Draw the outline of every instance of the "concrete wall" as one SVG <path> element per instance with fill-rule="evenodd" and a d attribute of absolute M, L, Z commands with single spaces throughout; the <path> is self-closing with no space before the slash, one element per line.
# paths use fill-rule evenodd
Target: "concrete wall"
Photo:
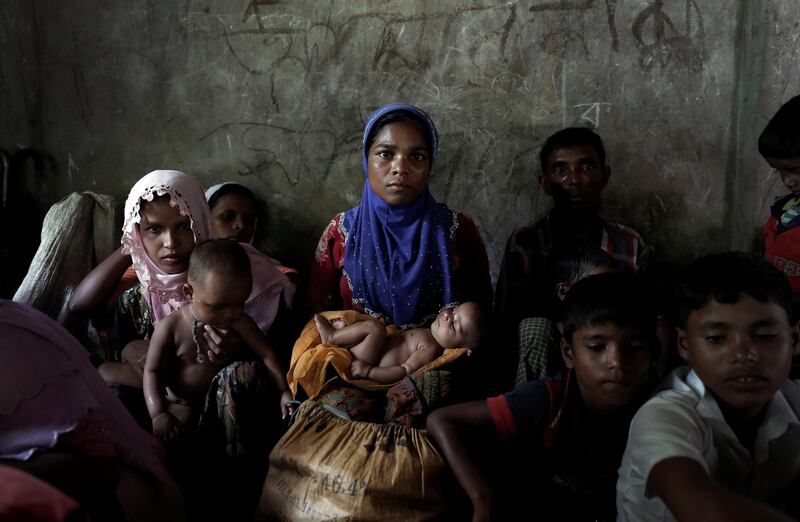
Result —
<path fill-rule="evenodd" d="M 269 217 L 261 246 L 292 264 L 307 266 L 322 228 L 333 214 L 358 203 L 363 182 L 358 155 L 363 119 L 377 106 L 397 99 L 417 104 L 432 114 L 443 137 L 432 180 L 432 193 L 455 209 L 470 213 L 480 226 L 495 276 L 509 232 L 542 214 L 550 204 L 537 189 L 538 150 L 546 136 L 566 125 L 591 125 L 605 138 L 613 173 L 606 195 L 606 215 L 639 229 L 656 247 L 661 260 L 678 264 L 710 250 L 752 247 L 769 204 L 784 188 L 757 155 L 755 138 L 780 103 L 800 90 L 798 69 L 800 5 L 792 0 L 557 0 L 550 1 L 364 0 L 143 1 L 87 3 L 4 1 L 0 32 L 5 50 L 0 62 L 0 95 L 6 108 L 0 128 L 0 148 L 24 142 L 47 152 L 55 160 L 39 183 L 38 197 L 46 205 L 74 190 L 94 190 L 122 197 L 140 176 L 156 168 L 184 169 L 206 184 L 233 179 L 249 184 L 268 205 Z"/>

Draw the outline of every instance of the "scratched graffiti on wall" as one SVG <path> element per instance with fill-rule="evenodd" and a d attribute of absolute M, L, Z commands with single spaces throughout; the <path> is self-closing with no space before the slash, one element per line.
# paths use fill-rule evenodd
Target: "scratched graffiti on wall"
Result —
<path fill-rule="evenodd" d="M 329 2 L 311 13 L 291 1 L 252 0 L 236 13 L 193 11 L 182 20 L 188 37 L 209 46 L 206 54 L 226 63 L 226 72 L 241 88 L 235 108 L 210 119 L 197 138 L 206 146 L 226 148 L 238 175 L 298 187 L 330 180 L 354 203 L 360 195 L 359 159 L 361 119 L 379 104 L 395 99 L 414 101 L 432 113 L 442 132 L 442 149 L 431 180 L 437 197 L 475 210 L 478 225 L 496 237 L 495 244 L 487 244 L 493 265 L 498 261 L 510 217 L 533 215 L 549 204 L 536 187 L 537 151 L 544 138 L 560 126 L 581 125 L 604 131 L 624 106 L 619 93 L 609 92 L 604 84 L 591 85 L 591 76 L 603 78 L 603 67 L 629 62 L 642 74 L 666 70 L 695 75 L 705 67 L 705 39 L 703 15 L 696 0 L 649 0 L 632 4 L 611 0 L 500 1 L 415 3 L 413 8 L 397 9 L 398 2 Z M 504 212 L 492 211 L 502 200 Z"/>
<path fill-rule="evenodd" d="M 665 0 L 652 0 L 651 4 L 641 11 L 634 20 L 631 30 L 634 38 L 640 49 L 639 63 L 643 70 L 648 71 L 657 65 L 663 68 L 680 62 L 693 71 L 699 71 L 703 68 L 704 42 L 705 38 L 703 20 L 696 0 L 681 0 L 683 11 L 683 26 L 676 25 L 675 21 L 664 10 Z"/>

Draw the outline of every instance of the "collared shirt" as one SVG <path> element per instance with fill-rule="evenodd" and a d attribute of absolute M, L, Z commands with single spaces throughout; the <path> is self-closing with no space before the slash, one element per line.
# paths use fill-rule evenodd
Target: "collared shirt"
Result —
<path fill-rule="evenodd" d="M 522 317 L 553 317 L 553 309 L 557 304 L 553 282 L 547 279 L 547 257 L 556 244 L 570 244 L 574 239 L 556 236 L 556 232 L 553 228 L 552 211 L 545 218 L 514 231 L 507 243 L 498 279 L 495 298 L 495 309 L 515 330 Z M 606 252 L 618 263 L 620 268 L 639 270 L 645 268 L 651 256 L 651 250 L 637 232 L 627 226 L 601 219 L 602 231 L 599 244 L 589 245 L 599 247 Z"/>
<path fill-rule="evenodd" d="M 753 454 L 742 445 L 724 418 L 716 400 L 693 370 L 683 366 L 667 377 L 668 388 L 660 392 L 643 406 L 633 419 L 617 482 L 617 511 L 619 521 L 674 521 L 674 517 L 661 499 L 648 490 L 647 483 L 650 472 L 657 463 L 672 457 L 686 457 L 699 462 L 717 484 L 729 491 L 757 499 L 780 509 L 784 506 L 789 492 L 800 476 L 800 381 L 786 381 L 767 406 L 762 423 L 758 428 Z"/>

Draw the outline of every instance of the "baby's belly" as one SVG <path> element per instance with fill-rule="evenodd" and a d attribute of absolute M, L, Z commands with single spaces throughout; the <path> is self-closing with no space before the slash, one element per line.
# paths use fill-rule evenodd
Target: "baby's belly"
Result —
<path fill-rule="evenodd" d="M 394 350 L 387 353 L 383 354 L 379 361 L 378 366 L 383 367 L 396 366 L 400 365 L 407 360 L 409 356 L 400 350 Z"/>
<path fill-rule="evenodd" d="M 211 364 L 207 361 L 202 364 L 192 361 L 180 360 L 180 366 L 175 371 L 171 379 L 168 388 L 168 399 L 172 401 L 181 402 L 191 402 L 203 396 L 205 393 L 212 379 L 219 369 L 215 365 Z"/>

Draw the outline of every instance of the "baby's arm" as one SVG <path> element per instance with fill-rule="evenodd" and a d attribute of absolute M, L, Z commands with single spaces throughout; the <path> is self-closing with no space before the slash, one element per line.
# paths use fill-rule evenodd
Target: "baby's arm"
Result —
<path fill-rule="evenodd" d="M 169 360 L 175 353 L 173 328 L 177 325 L 175 319 L 181 316 L 183 312 L 179 311 L 169 316 L 160 322 L 155 329 L 148 348 L 143 375 L 143 386 L 146 404 L 153 424 L 153 434 L 166 443 L 174 441 L 180 434 L 183 429 L 182 425 L 168 410 L 168 403 L 166 397 L 166 373 Z"/>
<path fill-rule="evenodd" d="M 403 364 L 387 367 L 371 366 L 355 363 L 363 363 L 363 361 L 355 361 L 351 367 L 351 374 L 355 377 L 363 377 L 378 383 L 385 384 L 390 384 L 398 381 L 439 357 L 444 352 L 441 347 L 433 345 L 427 345 L 416 350 Z"/>
<path fill-rule="evenodd" d="M 239 334 L 244 342 L 256 356 L 260 358 L 266 367 L 269 375 L 275 385 L 276 389 L 280 391 L 280 405 L 282 414 L 284 418 L 291 413 L 289 406 L 289 402 L 293 400 L 286 378 L 276 353 L 263 333 L 252 318 L 246 314 L 243 314 L 232 326 Z"/>

